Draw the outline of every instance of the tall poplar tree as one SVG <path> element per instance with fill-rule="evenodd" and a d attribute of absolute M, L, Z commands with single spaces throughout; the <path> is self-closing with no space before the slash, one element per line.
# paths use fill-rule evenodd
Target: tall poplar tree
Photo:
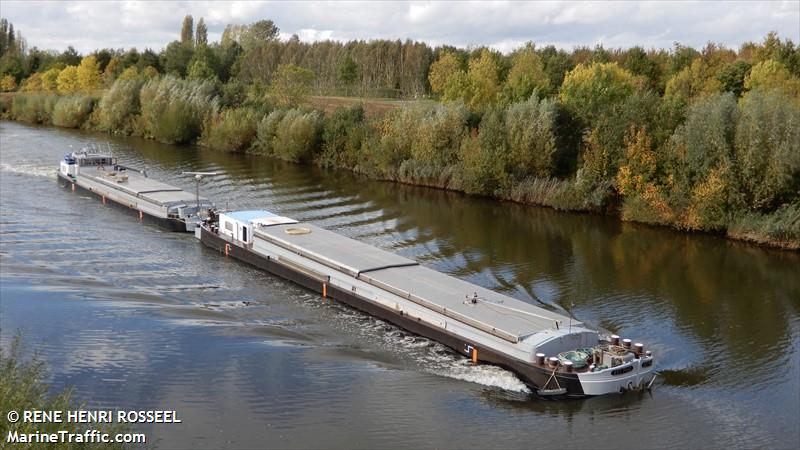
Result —
<path fill-rule="evenodd" d="M 195 35 L 195 42 L 198 47 L 202 46 L 206 46 L 208 42 L 207 31 L 207 27 L 204 22 L 204 18 L 200 18 L 197 23 Z"/>
<path fill-rule="evenodd" d="M 194 33 L 193 30 L 193 19 L 191 15 L 186 15 L 183 20 L 181 32 L 181 43 L 187 43 L 192 44 L 194 39 L 193 38 Z"/>

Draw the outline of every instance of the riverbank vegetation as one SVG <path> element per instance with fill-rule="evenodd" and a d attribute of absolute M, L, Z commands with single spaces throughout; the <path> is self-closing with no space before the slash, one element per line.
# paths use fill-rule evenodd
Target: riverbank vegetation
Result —
<path fill-rule="evenodd" d="M 16 120 L 142 136 L 173 144 L 193 142 L 219 151 L 252 153 L 357 172 L 370 177 L 435 187 L 566 210 L 617 214 L 624 220 L 713 233 L 783 248 L 800 249 L 800 47 L 771 33 L 760 43 L 744 43 L 737 51 L 710 43 L 700 50 L 676 44 L 672 49 L 614 49 L 578 47 L 570 51 L 529 43 L 506 55 L 487 48 L 463 49 L 406 41 L 302 42 L 296 37 L 279 40 L 277 27 L 269 20 L 227 27 L 219 43 L 209 43 L 204 23 L 185 17 L 180 38 L 159 52 L 103 49 L 82 57 L 73 50 L 57 53 L 25 48 L 21 35 L 4 31 L 0 64 L 4 90 L 14 91 L 0 102 L 2 115 Z"/>
<path fill-rule="evenodd" d="M 56 393 L 50 392 L 50 388 L 44 381 L 46 374 L 45 364 L 35 355 L 27 357 L 23 354 L 22 339 L 18 334 L 11 342 L 7 351 L 0 347 L 0 409 L 3 413 L 3 419 L 0 423 L 0 431 L 4 444 L 11 433 L 17 436 L 42 435 L 63 431 L 73 434 L 83 434 L 85 430 L 93 428 L 112 435 L 129 431 L 116 423 L 112 425 L 100 424 L 82 424 L 66 421 L 66 411 L 80 410 L 81 406 L 73 398 L 73 392 L 70 388 Z M 70 442 L 60 442 L 43 444 L 31 443 L 19 443 L 14 447 L 23 448 L 38 448 L 71 449 L 78 446 L 82 448 L 125 449 L 129 445 L 118 443 L 92 443 L 76 445 Z M 63 411 L 65 416 L 64 423 L 53 422 L 47 423 L 32 423 L 21 419 L 22 411 Z M 20 413 L 20 419 L 14 423 L 6 420 L 6 414 L 12 411 Z"/>

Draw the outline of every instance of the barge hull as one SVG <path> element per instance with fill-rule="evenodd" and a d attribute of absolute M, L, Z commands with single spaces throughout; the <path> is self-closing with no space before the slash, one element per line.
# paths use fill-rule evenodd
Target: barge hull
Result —
<path fill-rule="evenodd" d="M 153 224 L 168 231 L 175 232 L 181 232 L 186 231 L 186 226 L 184 222 L 178 219 L 166 218 L 155 216 L 131 206 L 117 201 L 113 198 L 109 197 L 105 197 L 107 203 L 114 206 L 132 213 L 133 215 L 138 216 L 143 223 L 148 223 Z M 59 172 L 58 175 L 59 184 L 64 188 L 91 194 L 100 199 L 104 198 L 102 194 L 81 185 Z"/>
<path fill-rule="evenodd" d="M 524 383 L 535 391 L 543 387 L 549 380 L 553 372 L 550 368 L 522 362 L 486 348 L 482 348 L 444 330 L 435 328 L 422 321 L 393 311 L 353 293 L 328 284 L 328 278 L 304 272 L 270 258 L 261 256 L 244 247 L 231 243 L 202 227 L 200 241 L 206 246 L 221 253 L 293 282 L 312 291 L 320 293 L 323 297 L 322 302 L 328 299 L 339 301 L 359 310 L 391 323 L 410 332 L 438 342 L 463 355 L 472 357 L 471 350 L 477 352 L 476 361 L 484 362 L 504 368 L 517 374 Z M 561 387 L 566 388 L 569 397 L 585 397 L 577 374 L 556 373 L 555 377 Z M 550 381 L 551 386 L 556 383 Z"/>

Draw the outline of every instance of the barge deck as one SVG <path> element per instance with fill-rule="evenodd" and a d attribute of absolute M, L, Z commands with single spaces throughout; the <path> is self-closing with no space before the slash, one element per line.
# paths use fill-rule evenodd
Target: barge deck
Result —
<path fill-rule="evenodd" d="M 214 208 L 214 204 L 207 199 L 185 191 L 178 187 L 148 177 L 146 172 L 117 164 L 116 158 L 108 154 L 81 151 L 66 155 L 59 168 L 58 175 L 65 185 L 75 190 L 79 188 L 100 197 L 104 203 L 109 202 L 122 206 L 138 213 L 139 219 L 152 221 L 172 231 L 185 231 L 194 232 L 209 210 Z"/>
<path fill-rule="evenodd" d="M 220 214 L 200 227 L 198 235 L 204 245 L 302 285 L 321 294 L 322 298 L 338 300 L 395 324 L 409 331 L 436 340 L 467 356 L 475 363 L 484 362 L 501 366 L 513 371 L 528 385 L 542 395 L 584 396 L 618 392 L 641 387 L 651 382 L 652 356 L 638 343 L 634 347 L 628 339 L 620 343 L 616 335 L 606 339 L 576 320 L 430 269 L 410 259 L 379 249 L 313 225 L 263 211 L 240 211 Z"/>

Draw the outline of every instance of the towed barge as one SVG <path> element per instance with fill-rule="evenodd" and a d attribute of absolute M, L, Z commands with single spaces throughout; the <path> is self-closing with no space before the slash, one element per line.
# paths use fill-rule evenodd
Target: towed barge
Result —
<path fill-rule="evenodd" d="M 470 358 L 475 363 L 490 363 L 513 371 L 538 394 L 577 397 L 600 395 L 650 387 L 655 379 L 652 354 L 641 344 L 614 335 L 605 336 L 570 318 L 438 272 L 411 260 L 315 226 L 265 211 L 235 211 L 211 215 L 195 232 L 204 245 L 320 293 L 322 297 L 339 301 L 390 322 L 411 332 L 437 341 Z"/>
<path fill-rule="evenodd" d="M 137 212 L 140 220 L 148 220 L 172 231 L 184 231 L 193 232 L 208 215 L 208 211 L 214 209 L 214 204 L 205 198 L 192 194 L 181 189 L 148 177 L 146 171 L 119 165 L 115 157 L 107 153 L 97 153 L 84 150 L 67 154 L 61 162 L 58 172 L 58 178 L 74 191 L 79 188 L 96 195 L 101 198 L 104 203 L 108 201 Z"/>

